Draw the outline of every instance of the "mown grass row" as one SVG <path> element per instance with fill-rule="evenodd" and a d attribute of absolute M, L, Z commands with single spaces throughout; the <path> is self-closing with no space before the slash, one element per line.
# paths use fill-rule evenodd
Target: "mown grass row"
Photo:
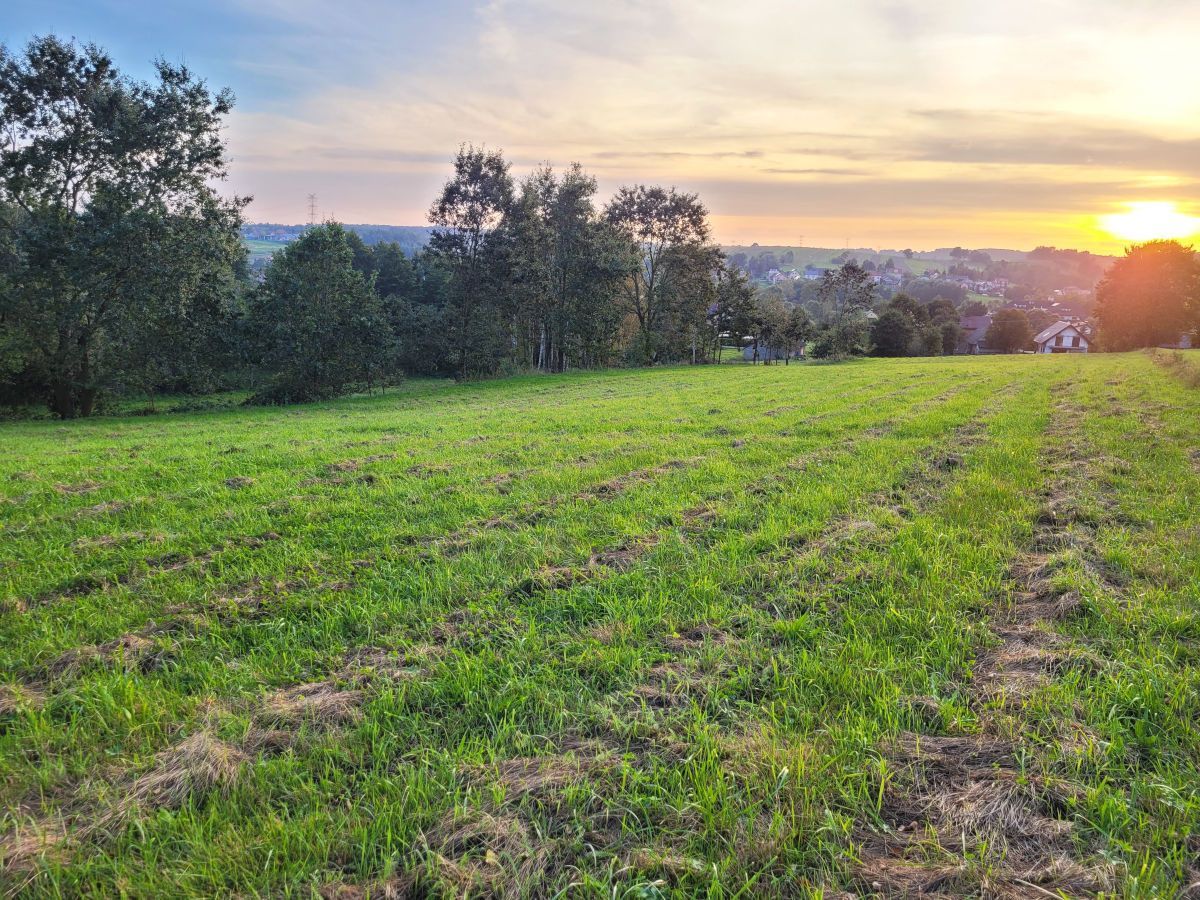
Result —
<path fill-rule="evenodd" d="M 1105 856 L 1123 868 L 1122 892 L 1131 896 L 1164 896 L 1200 882 L 1200 739 L 1194 726 L 1200 715 L 1200 539 L 1195 512 L 1200 495 L 1200 468 L 1195 463 L 1200 437 L 1200 397 L 1187 384 L 1153 371 L 1139 359 L 1127 357 L 1117 378 L 1089 380 L 1079 391 L 1076 426 L 1063 443 L 1076 445 L 1077 473 L 1072 483 L 1070 539 L 1053 554 L 1057 589 L 1079 598 L 1079 611 L 1059 624 L 1059 630 L 1095 662 L 1066 673 L 1032 698 L 1026 713 L 1041 765 L 1081 787 L 1076 816 L 1085 837 L 1103 847 Z"/>

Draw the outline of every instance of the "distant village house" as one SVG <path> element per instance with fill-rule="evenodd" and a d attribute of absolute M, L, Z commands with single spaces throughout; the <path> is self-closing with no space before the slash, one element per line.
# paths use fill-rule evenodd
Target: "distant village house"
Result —
<path fill-rule="evenodd" d="M 1084 332 L 1082 326 L 1065 321 L 1059 321 L 1040 332 L 1034 339 L 1037 353 L 1087 353 L 1089 349 L 1089 337 Z"/>
<path fill-rule="evenodd" d="M 992 317 L 988 315 L 963 316 L 960 320 L 961 335 L 957 349 L 957 353 L 970 354 L 976 354 L 983 350 L 986 334 L 992 323 Z"/>

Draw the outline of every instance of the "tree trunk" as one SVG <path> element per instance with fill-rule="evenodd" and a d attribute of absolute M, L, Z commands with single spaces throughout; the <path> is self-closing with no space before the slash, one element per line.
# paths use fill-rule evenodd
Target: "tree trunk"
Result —
<path fill-rule="evenodd" d="M 74 395 L 70 385 L 61 381 L 53 384 L 51 390 L 50 406 L 53 413 L 63 419 L 72 419 L 76 416 Z"/>

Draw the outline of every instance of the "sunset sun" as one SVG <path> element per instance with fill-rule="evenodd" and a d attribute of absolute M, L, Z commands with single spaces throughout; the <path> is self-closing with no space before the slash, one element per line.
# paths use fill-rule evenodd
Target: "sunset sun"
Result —
<path fill-rule="evenodd" d="M 1179 211 L 1176 204 L 1172 202 L 1155 201 L 1151 202 L 1132 202 L 1124 204 L 1126 211 L 1102 216 L 1098 219 L 1101 227 L 1111 235 L 1122 240 L 1141 241 L 1160 239 L 1181 239 L 1200 233 L 1200 218 Z"/>

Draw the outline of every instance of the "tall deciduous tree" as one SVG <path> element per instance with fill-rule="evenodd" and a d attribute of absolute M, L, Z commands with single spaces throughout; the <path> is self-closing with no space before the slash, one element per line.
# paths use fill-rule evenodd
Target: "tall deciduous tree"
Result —
<path fill-rule="evenodd" d="M 502 236 L 499 230 L 514 203 L 514 187 L 509 167 L 500 152 L 463 145 L 456 156 L 453 175 L 430 210 L 429 220 L 435 227 L 428 250 L 437 257 L 450 275 L 447 324 L 456 375 L 461 378 L 493 372 L 508 349 L 508 317 L 499 305 L 505 277 Z"/>
<path fill-rule="evenodd" d="M 688 342 L 695 340 L 695 332 L 706 324 L 709 307 L 715 299 L 714 273 L 721 260 L 720 250 L 711 244 L 706 210 L 695 194 L 684 194 L 671 189 L 641 185 L 621 188 L 605 209 L 605 220 L 627 238 L 629 249 L 623 296 L 628 311 L 635 317 L 638 327 L 637 354 L 643 361 L 655 362 L 673 355 L 682 356 Z"/>
<path fill-rule="evenodd" d="M 563 371 L 570 365 L 590 366 L 610 362 L 621 318 L 616 299 L 627 251 L 614 230 L 600 219 L 594 204 L 597 183 L 575 163 L 560 176 L 548 167 L 540 167 L 521 183 L 518 199 L 505 223 L 509 237 L 511 287 L 517 330 L 517 348 L 520 362 L 542 371 Z"/>
<path fill-rule="evenodd" d="M 1162 240 L 1132 246 L 1123 258 L 1114 263 L 1096 289 L 1098 315 L 1101 341 L 1108 350 L 1123 350 L 1176 342 L 1182 333 L 1195 330 L 1200 324 L 1200 258 L 1192 249 L 1177 242 Z"/>
<path fill-rule="evenodd" d="M 785 359 L 785 365 L 790 364 L 791 353 L 802 351 L 815 332 L 815 328 L 807 312 L 801 307 L 796 306 L 789 310 L 786 323 L 781 337 L 786 354 Z"/>
<path fill-rule="evenodd" d="M 212 187 L 227 171 L 220 126 L 234 103 L 229 91 L 213 92 L 185 67 L 158 61 L 153 82 L 136 82 L 121 75 L 108 55 L 92 44 L 81 46 L 52 37 L 40 37 L 19 54 L 0 47 L 0 203 L 12 212 L 6 223 L 14 253 L 7 257 L 0 321 L 0 345 L 19 354 L 23 377 L 45 388 L 52 411 L 65 418 L 91 414 L 102 391 L 126 383 L 153 383 L 164 366 L 177 368 L 206 343 L 195 332 L 230 299 L 234 270 L 245 257 L 237 232 L 245 199 L 222 200 Z"/>

